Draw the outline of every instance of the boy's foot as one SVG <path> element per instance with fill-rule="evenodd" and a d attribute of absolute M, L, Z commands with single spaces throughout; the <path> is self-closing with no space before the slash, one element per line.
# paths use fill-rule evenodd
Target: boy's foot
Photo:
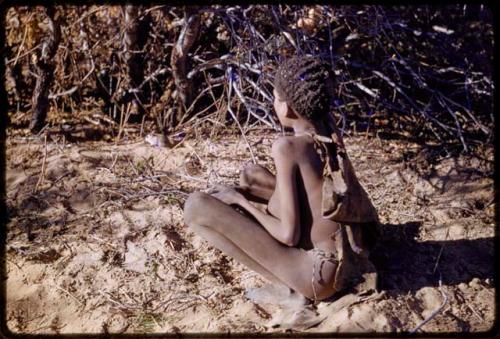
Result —
<path fill-rule="evenodd" d="M 312 306 L 302 306 L 295 308 L 287 308 L 273 315 L 273 318 L 265 325 L 270 328 L 291 329 L 297 330 L 301 331 L 317 325 L 323 321 L 328 317 L 317 313 Z"/>
<path fill-rule="evenodd" d="M 272 284 L 267 284 L 263 286 L 258 288 L 250 288 L 246 290 L 245 295 L 248 299 L 260 304 L 266 304 L 264 303 L 279 305 L 289 307 L 294 307 L 303 306 L 309 304 L 310 302 L 306 297 L 284 285 Z"/>

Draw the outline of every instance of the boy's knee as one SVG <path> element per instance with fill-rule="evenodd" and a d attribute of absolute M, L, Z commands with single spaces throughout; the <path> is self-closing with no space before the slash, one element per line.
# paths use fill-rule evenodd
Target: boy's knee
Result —
<path fill-rule="evenodd" d="M 247 187 L 251 186 L 254 182 L 254 179 L 258 172 L 262 170 L 262 166 L 254 164 L 250 164 L 245 166 L 242 170 L 240 174 L 240 186 Z"/>
<path fill-rule="evenodd" d="M 186 201 L 184 205 L 184 222 L 189 225 L 198 223 L 203 209 L 203 206 L 208 200 L 211 196 L 205 193 L 196 191 L 190 194 Z"/>

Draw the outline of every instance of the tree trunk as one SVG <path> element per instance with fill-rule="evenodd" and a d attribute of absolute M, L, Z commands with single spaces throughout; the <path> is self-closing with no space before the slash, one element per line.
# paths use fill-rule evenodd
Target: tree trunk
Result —
<path fill-rule="evenodd" d="M 127 74 L 129 78 L 129 87 L 133 88 L 139 86 L 142 76 L 142 68 L 140 64 L 140 59 L 138 42 L 139 20 L 139 7 L 134 5 L 125 5 L 125 32 L 123 40 L 123 55 L 127 70 Z"/>
<path fill-rule="evenodd" d="M 139 123 L 144 113 L 140 104 L 142 100 L 143 96 L 141 91 L 135 91 L 140 85 L 144 77 L 144 73 L 143 56 L 141 52 L 147 38 L 148 24 L 148 17 L 140 18 L 141 7 L 134 5 L 124 5 L 125 19 L 125 30 L 122 42 L 123 59 L 126 67 L 126 77 L 122 83 L 119 99 L 120 103 L 132 103 L 132 109 L 130 121 Z"/>
<path fill-rule="evenodd" d="M 187 77 L 187 54 L 195 42 L 198 37 L 200 29 L 200 16 L 197 8 L 188 7 L 185 9 L 184 20 L 184 24 L 177 40 L 171 54 L 171 64 L 173 76 L 177 92 L 177 99 L 179 103 L 179 109 L 176 115 L 173 115 L 172 125 L 174 125 L 181 113 L 185 113 L 186 109 L 192 104 L 192 95 L 193 91 L 191 82 Z"/>
<path fill-rule="evenodd" d="M 42 43 L 41 52 L 38 53 L 36 62 L 37 76 L 34 92 L 32 98 L 32 117 L 30 125 L 30 129 L 34 134 L 40 131 L 44 125 L 48 109 L 48 99 L 49 89 L 54 77 L 55 64 L 54 59 L 60 40 L 60 24 L 54 19 L 55 11 L 53 6 L 49 6 L 45 10 L 49 20 L 47 36 Z"/>

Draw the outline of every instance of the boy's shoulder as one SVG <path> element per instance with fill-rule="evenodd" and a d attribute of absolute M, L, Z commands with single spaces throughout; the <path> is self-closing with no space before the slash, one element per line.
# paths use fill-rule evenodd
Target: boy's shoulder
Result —
<path fill-rule="evenodd" d="M 278 155 L 286 155 L 287 157 L 291 157 L 297 154 L 297 152 L 301 150 L 306 143 L 307 145 L 307 140 L 301 137 L 291 136 L 282 136 L 273 141 L 271 153 L 275 158 Z"/>

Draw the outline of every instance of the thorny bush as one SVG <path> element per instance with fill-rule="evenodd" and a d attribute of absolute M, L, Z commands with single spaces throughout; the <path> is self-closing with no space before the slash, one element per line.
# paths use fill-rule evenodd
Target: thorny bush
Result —
<path fill-rule="evenodd" d="M 55 22 L 61 28 L 61 41 L 54 59 L 55 77 L 49 90 L 50 112 L 69 114 L 73 119 L 89 112 L 110 130 L 127 122 L 135 114 L 147 121 L 154 121 L 159 132 L 171 133 L 181 131 L 203 120 L 221 123 L 238 120 L 242 133 L 256 124 L 279 129 L 272 111 L 272 87 L 273 71 L 283 58 L 295 54 L 318 55 L 331 63 L 336 75 L 333 109 L 343 133 L 355 130 L 409 138 L 427 143 L 451 146 L 467 151 L 493 142 L 492 75 L 493 41 L 492 12 L 487 6 L 466 4 L 441 6 L 307 6 L 275 5 L 171 7 L 165 5 L 131 8 L 103 5 L 80 6 L 64 5 L 56 6 Z M 47 19 L 42 7 L 9 7 L 4 13 L 6 83 L 11 121 L 33 109 L 31 97 L 37 77 L 35 65 L 47 31 Z M 194 94 L 188 102 L 181 102 L 182 88 L 175 88 L 180 76 Z M 180 48 L 176 57 L 182 60 L 173 70 L 173 48 Z"/>

